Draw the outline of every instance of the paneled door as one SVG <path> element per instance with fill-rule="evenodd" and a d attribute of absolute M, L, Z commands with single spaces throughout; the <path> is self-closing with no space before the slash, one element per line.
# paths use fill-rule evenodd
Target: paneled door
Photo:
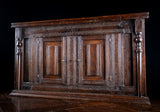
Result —
<path fill-rule="evenodd" d="M 134 91 L 134 85 L 133 83 L 135 79 L 135 76 L 131 73 L 132 69 L 132 65 L 133 66 L 131 62 L 132 58 L 132 49 L 131 38 L 130 34 L 116 33 L 114 34 L 101 35 L 93 36 L 86 36 L 78 37 L 78 68 L 79 84 L 86 85 L 101 85 L 105 86 L 109 89 L 115 89 L 119 90 L 121 88 Z"/>
<path fill-rule="evenodd" d="M 105 81 L 104 76 L 105 71 L 104 66 L 104 60 L 105 62 L 104 53 L 104 42 L 105 42 L 103 38 L 99 38 L 96 36 L 88 36 L 84 37 L 79 37 L 78 40 L 78 56 L 79 66 L 78 70 L 79 76 L 79 83 L 82 84 L 90 84 L 88 85 L 96 84 L 100 85 L 104 84 Z"/>
<path fill-rule="evenodd" d="M 66 82 L 66 60 L 65 62 L 66 58 L 66 38 L 60 37 L 62 38 L 44 38 L 42 43 L 43 45 L 41 46 L 43 46 L 40 51 L 44 52 L 39 54 L 41 55 L 41 57 L 43 61 L 40 63 L 43 65 L 40 69 L 39 71 L 41 72 L 42 76 L 42 82 L 49 83 L 65 84 Z"/>

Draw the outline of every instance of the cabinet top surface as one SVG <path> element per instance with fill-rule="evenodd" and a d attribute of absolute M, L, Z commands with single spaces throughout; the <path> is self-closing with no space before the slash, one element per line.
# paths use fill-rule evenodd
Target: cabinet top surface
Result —
<path fill-rule="evenodd" d="M 109 15 L 105 16 L 89 17 L 75 18 L 67 19 L 63 19 L 49 20 L 37 21 L 25 22 L 21 22 L 11 23 L 11 27 L 27 27 L 42 26 L 47 26 L 62 25 L 72 24 L 83 23 L 93 23 L 100 22 L 115 21 L 125 20 L 136 19 L 142 19 L 149 18 L 149 12 L 142 12 L 140 13 L 135 13 L 125 14 Z"/>

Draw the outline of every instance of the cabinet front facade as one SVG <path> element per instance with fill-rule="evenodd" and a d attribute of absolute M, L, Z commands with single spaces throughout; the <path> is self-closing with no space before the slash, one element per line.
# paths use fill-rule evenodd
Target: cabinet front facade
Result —
<path fill-rule="evenodd" d="M 145 19 L 148 18 L 148 13 L 133 13 L 135 14 L 130 14 L 106 16 L 97 17 L 81 18 L 43 21 L 31 22 L 13 23 L 11 27 L 15 27 L 15 90 L 12 91 L 11 95 L 56 98 L 92 99 L 103 100 L 116 99 L 112 101 L 131 102 L 149 104 L 149 100 L 147 96 L 146 84 L 145 43 Z"/>
<path fill-rule="evenodd" d="M 61 37 L 39 38 L 25 38 L 24 41 L 25 46 L 24 47 L 24 75 L 23 79 L 24 87 L 25 89 L 25 84 L 32 83 L 32 89 L 37 89 L 39 85 L 43 86 L 44 84 L 48 84 L 53 85 L 53 87 L 57 86 L 61 86 L 65 88 L 71 86 L 73 90 L 76 89 L 82 90 L 90 88 L 90 91 L 94 91 L 99 90 L 99 92 L 109 92 L 124 93 L 128 92 L 131 94 L 136 94 L 136 89 L 134 83 L 134 77 L 132 73 L 132 69 L 133 63 L 131 62 L 132 58 L 132 39 L 131 34 L 117 33 L 110 34 L 97 35 L 79 36 L 67 36 Z"/>

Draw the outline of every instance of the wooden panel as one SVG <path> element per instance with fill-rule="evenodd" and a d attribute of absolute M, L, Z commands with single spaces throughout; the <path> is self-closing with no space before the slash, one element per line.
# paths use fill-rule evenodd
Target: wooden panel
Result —
<path fill-rule="evenodd" d="M 78 52 L 78 57 L 81 61 L 79 63 L 79 76 L 80 74 L 79 78 L 81 78 L 78 80 L 84 80 L 83 83 L 89 83 L 96 84 L 96 82 L 94 83 L 94 80 L 99 82 L 98 80 L 101 80 L 100 83 L 104 82 L 104 40 L 100 39 L 96 40 L 98 39 L 88 39 L 91 37 L 87 37 L 83 38 L 85 39 L 84 41 L 82 37 L 80 37 L 78 41 L 79 43 L 78 48 L 79 46 L 78 50 L 79 54 Z M 91 80 L 89 81 L 84 81 L 86 80 Z M 83 75 L 83 76 L 80 75 L 84 74 Z M 95 37 L 97 36 L 92 36 Z"/>
<path fill-rule="evenodd" d="M 132 63 L 131 62 L 131 50 L 132 45 L 131 42 L 131 38 L 129 34 L 125 34 L 120 33 L 116 34 L 107 34 L 105 40 L 105 74 L 106 78 L 105 79 L 107 80 L 106 84 L 111 87 L 111 86 L 115 87 L 124 86 L 132 86 L 131 83 L 132 82 L 131 77 L 132 77 L 131 70 Z"/>
<path fill-rule="evenodd" d="M 124 85 L 126 86 L 130 86 L 133 78 L 132 79 L 131 66 L 132 66 L 131 59 L 131 48 L 132 50 L 131 43 L 131 39 L 129 34 L 125 34 L 124 37 L 124 55 L 125 53 L 124 58 L 125 59 L 124 62 L 125 67 L 123 68 L 125 68 L 124 71 Z"/>
<path fill-rule="evenodd" d="M 83 68 L 83 62 L 84 64 L 83 59 L 83 42 L 82 37 L 78 37 L 78 59 L 80 60 L 78 64 L 78 74 L 79 80 L 78 78 L 78 83 L 81 84 L 83 83 L 82 78 L 83 80 L 83 75 L 82 75 L 84 71 Z"/>
<path fill-rule="evenodd" d="M 135 86 L 136 88 L 137 84 L 137 78 L 136 73 L 137 75 L 136 70 L 136 45 L 135 40 L 136 36 L 133 32 L 132 35 L 132 67 L 133 81 L 133 86 Z"/>
<path fill-rule="evenodd" d="M 24 63 L 24 74 L 23 78 L 24 82 L 29 82 L 29 67 L 30 65 L 28 60 L 29 58 L 29 52 L 28 52 L 30 47 L 29 46 L 29 40 L 31 39 L 25 39 L 24 43 L 25 41 L 25 47 L 24 48 L 25 52 L 24 55 L 25 53 L 24 61 L 25 65 Z"/>
<path fill-rule="evenodd" d="M 84 68 L 85 72 L 84 73 L 84 77 L 88 78 L 91 77 L 96 77 L 94 76 L 102 77 L 104 73 L 104 67 L 103 69 L 104 65 L 104 44 L 103 40 L 91 40 L 87 41 L 84 41 L 83 48 L 84 56 L 83 54 Z"/>
<path fill-rule="evenodd" d="M 114 36 L 116 35 L 112 34 L 107 34 L 106 36 L 105 43 L 106 41 L 105 48 L 105 61 L 106 73 L 105 71 L 106 75 L 107 84 L 109 87 L 113 86 L 114 88 L 115 84 L 115 40 Z"/>
<path fill-rule="evenodd" d="M 61 55 L 62 59 L 61 60 L 61 71 L 62 83 L 65 84 L 67 83 L 67 79 L 66 81 L 67 77 L 66 79 L 67 75 L 67 62 L 64 60 L 67 60 L 67 49 L 66 51 L 67 45 L 67 38 L 65 37 L 61 37 L 62 39 L 62 44 Z M 62 61 L 63 60 L 65 61 Z"/>
<path fill-rule="evenodd" d="M 67 85 L 76 85 L 77 83 L 77 38 L 73 36 L 69 36 L 71 37 L 64 37 L 67 38 Z"/>
<path fill-rule="evenodd" d="M 60 59 L 61 61 L 61 42 L 44 42 L 44 73 L 45 77 L 52 77 L 50 76 L 55 77 L 61 77 L 61 64 Z"/>
<path fill-rule="evenodd" d="M 43 78 L 43 38 L 39 38 L 39 42 L 38 53 L 38 59 L 37 64 L 38 62 L 38 68 L 37 73 L 38 77 L 37 78 L 38 82 L 41 82 Z"/>
<path fill-rule="evenodd" d="M 37 70 L 36 72 L 37 67 L 36 64 L 37 66 L 36 59 L 36 39 L 25 39 L 25 43 L 24 50 L 25 48 L 24 52 L 25 50 L 24 54 L 25 58 L 24 56 L 24 75 L 23 79 L 25 82 L 32 81 L 32 82 L 36 80 L 35 77 L 36 79 Z"/>
<path fill-rule="evenodd" d="M 39 38 L 40 45 L 39 48 L 39 64 L 40 62 L 39 69 L 39 77 L 40 83 L 60 84 L 66 84 L 66 51 L 66 38 L 64 37 L 56 37 L 52 38 Z"/>
<path fill-rule="evenodd" d="M 25 36 L 25 38 L 32 38 L 36 37 L 40 38 L 49 37 L 64 36 L 68 37 L 67 36 L 88 35 L 95 35 L 100 34 L 98 35 L 109 33 L 115 33 L 122 32 L 120 33 L 126 32 L 124 33 L 129 33 L 131 32 L 130 27 L 130 21 L 118 21 L 114 22 L 109 22 L 95 23 L 89 24 L 87 23 L 83 25 L 79 24 L 75 24 L 68 26 L 69 25 L 55 26 L 54 27 L 52 26 L 34 27 L 30 27 L 26 28 L 24 32 Z"/>

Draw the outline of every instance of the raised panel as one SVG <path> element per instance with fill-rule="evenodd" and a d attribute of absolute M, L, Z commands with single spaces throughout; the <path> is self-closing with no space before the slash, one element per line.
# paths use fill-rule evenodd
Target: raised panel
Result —
<path fill-rule="evenodd" d="M 60 63 L 61 59 L 61 42 L 44 42 L 44 75 L 45 77 L 49 77 L 56 78 L 61 77 L 61 61 Z"/>
<path fill-rule="evenodd" d="M 79 63 L 79 83 L 84 84 L 104 84 L 104 52 L 104 42 L 103 38 L 99 37 L 101 38 L 97 39 L 97 36 L 92 36 L 94 37 L 79 37 L 78 40 L 78 57 L 81 61 Z M 90 39 L 91 38 L 93 39 Z"/>
<path fill-rule="evenodd" d="M 84 58 L 83 57 L 84 65 L 84 78 L 86 79 L 90 79 L 99 78 L 103 79 L 104 69 L 104 44 L 103 40 L 86 40 L 88 41 L 84 41 L 83 48 L 83 52 L 84 52 L 83 56 Z"/>

